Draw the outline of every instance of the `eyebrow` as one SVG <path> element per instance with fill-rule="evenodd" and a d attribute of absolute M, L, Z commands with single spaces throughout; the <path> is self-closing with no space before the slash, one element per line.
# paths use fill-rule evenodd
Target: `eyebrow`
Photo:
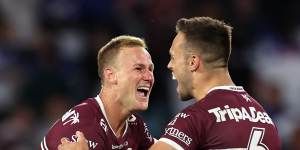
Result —
<path fill-rule="evenodd" d="M 147 68 L 147 66 L 143 64 L 135 64 L 132 66 L 136 67 L 137 66 L 145 68 Z M 154 68 L 154 64 L 152 63 L 151 62 L 150 67 L 152 70 L 153 72 Z"/>

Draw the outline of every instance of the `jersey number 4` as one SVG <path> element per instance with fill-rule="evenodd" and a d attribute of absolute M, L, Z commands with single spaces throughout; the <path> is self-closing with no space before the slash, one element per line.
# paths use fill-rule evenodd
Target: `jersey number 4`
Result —
<path fill-rule="evenodd" d="M 269 149 L 266 145 L 262 143 L 262 139 L 263 139 L 265 131 L 265 128 L 263 128 L 253 127 L 250 135 L 248 143 L 247 150 L 269 150 Z"/>

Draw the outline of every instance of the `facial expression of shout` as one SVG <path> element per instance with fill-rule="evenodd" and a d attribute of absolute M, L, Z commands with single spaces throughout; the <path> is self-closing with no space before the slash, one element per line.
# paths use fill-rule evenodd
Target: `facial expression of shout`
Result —
<path fill-rule="evenodd" d="M 177 80 L 178 84 L 177 91 L 181 100 L 183 100 L 183 101 L 191 99 L 192 97 L 190 93 L 191 91 L 190 83 L 191 81 L 189 71 L 187 67 L 187 61 L 184 55 L 183 49 L 183 45 L 185 40 L 184 37 L 182 33 L 178 33 L 174 39 L 172 43 L 172 45 L 169 52 L 171 57 L 167 67 L 172 71 L 172 78 L 173 80 Z"/>
<path fill-rule="evenodd" d="M 121 49 L 117 59 L 118 68 L 117 73 L 117 78 L 118 82 L 117 82 L 120 95 L 120 99 L 122 99 L 121 104 L 130 111 L 142 111 L 148 108 L 149 97 L 154 83 L 154 77 L 153 73 L 154 67 L 150 54 L 142 47 L 127 47 Z"/>

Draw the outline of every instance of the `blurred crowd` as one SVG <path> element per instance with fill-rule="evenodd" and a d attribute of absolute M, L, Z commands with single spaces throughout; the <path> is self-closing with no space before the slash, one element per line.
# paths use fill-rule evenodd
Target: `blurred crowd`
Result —
<path fill-rule="evenodd" d="M 253 0 L 113 0 L 0 0 L 0 140 L 0 149 L 11 150 L 28 150 L 37 149 L 44 135 L 55 121 L 74 105 L 86 98 L 96 96 L 99 91 L 99 81 L 97 73 L 97 53 L 100 47 L 117 35 L 128 34 L 145 38 L 155 66 L 155 83 L 150 100 L 148 111 L 141 113 L 155 137 L 159 137 L 162 133 L 166 124 L 173 115 L 191 102 L 180 102 L 177 97 L 176 90 L 176 82 L 172 80 L 170 73 L 166 68 L 169 58 L 168 51 L 175 33 L 174 25 L 180 17 L 209 16 L 223 20 L 233 26 L 233 49 L 230 64 L 231 75 L 236 84 L 242 86 L 262 104 L 273 119 L 277 126 L 282 140 L 283 149 L 300 150 L 300 90 L 300 12 L 300 1 L 292 0 L 267 0 L 263 1 Z"/>

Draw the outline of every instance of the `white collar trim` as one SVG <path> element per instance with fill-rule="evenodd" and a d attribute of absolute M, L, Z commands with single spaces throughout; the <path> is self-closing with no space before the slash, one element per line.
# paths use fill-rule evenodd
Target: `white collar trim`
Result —
<path fill-rule="evenodd" d="M 211 91 L 220 89 L 225 90 L 235 91 L 239 92 L 243 92 L 244 90 L 242 86 L 217 86 L 212 88 L 206 93 L 210 93 Z"/>
<path fill-rule="evenodd" d="M 112 128 L 110 124 L 108 119 L 107 118 L 106 111 L 105 111 L 103 103 L 99 95 L 98 94 L 96 98 L 95 96 L 95 98 L 98 103 L 100 107 L 100 109 L 104 116 L 107 122 L 107 123 L 109 126 L 111 130 L 115 136 L 117 138 L 116 134 Z M 125 125 L 125 127 L 126 125 L 125 130 L 122 136 L 123 137 L 127 131 L 128 125 L 128 123 L 126 119 Z"/>

